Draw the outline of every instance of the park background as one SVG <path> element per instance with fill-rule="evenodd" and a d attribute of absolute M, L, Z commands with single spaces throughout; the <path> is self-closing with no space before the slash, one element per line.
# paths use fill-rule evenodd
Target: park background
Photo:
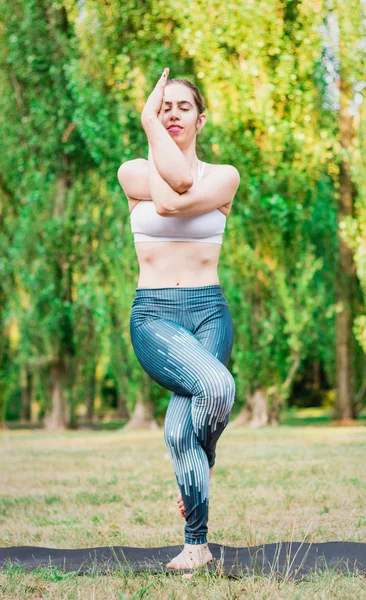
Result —
<path fill-rule="evenodd" d="M 138 363 L 130 341 L 129 319 L 138 276 L 138 265 L 129 224 L 128 202 L 116 178 L 121 162 L 147 155 L 147 139 L 139 118 L 143 107 L 164 66 L 170 67 L 170 78 L 186 77 L 199 86 L 205 100 L 207 123 L 197 140 L 197 157 L 210 163 L 234 164 L 242 178 L 227 224 L 219 267 L 219 278 L 234 318 L 235 340 L 229 367 L 238 388 L 231 423 L 258 425 L 301 422 L 301 418 L 348 423 L 365 418 L 366 374 L 366 295 L 365 54 L 366 6 L 364 0 L 281 0 L 185 2 L 118 0 L 18 0 L 0 5 L 0 60 L 1 64 L 0 129 L 1 274 L 0 281 L 0 416 L 3 427 L 43 426 L 50 430 L 100 425 L 156 428 L 162 426 L 170 393 L 151 380 Z"/>
<path fill-rule="evenodd" d="M 0 407 L 2 468 L 0 474 L 0 547 L 28 545 L 62 549 L 107 546 L 161 547 L 182 543 L 184 522 L 174 503 L 178 488 L 161 429 L 170 393 L 153 382 L 141 369 L 130 342 L 129 319 L 139 273 L 126 199 L 116 177 L 121 162 L 147 156 L 147 139 L 139 120 L 145 101 L 166 65 L 172 77 L 186 77 L 198 85 L 204 96 L 208 120 L 197 140 L 198 157 L 210 163 L 234 164 L 242 179 L 227 223 L 218 274 L 234 320 L 235 340 L 229 367 L 238 387 L 231 421 L 220 439 L 210 490 L 209 541 L 238 547 L 285 542 L 365 541 L 365 447 L 366 327 L 365 24 L 365 0 L 244 0 L 184 2 L 180 0 L 16 0 L 0 3 L 0 220 Z M 115 574 L 83 577 L 51 568 L 25 574 L 18 565 L 0 571 L 0 598 L 104 599 L 141 598 L 225 600 L 239 598 L 298 600 L 364 598 L 364 579 L 351 574 L 338 575 L 328 570 L 300 583 L 257 574 L 237 580 L 201 575 L 187 581 L 173 575 Z"/>

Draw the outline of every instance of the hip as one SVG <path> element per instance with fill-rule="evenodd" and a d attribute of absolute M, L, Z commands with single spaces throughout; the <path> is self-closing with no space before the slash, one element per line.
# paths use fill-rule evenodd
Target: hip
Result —
<path fill-rule="evenodd" d="M 212 327 L 218 327 L 227 326 L 230 330 L 232 326 L 232 319 L 229 304 L 219 283 L 205 286 L 181 287 L 136 288 L 136 294 L 132 305 L 131 318 L 131 326 L 136 327 L 153 319 L 167 319 L 188 328 L 193 334 L 204 322 Z"/>

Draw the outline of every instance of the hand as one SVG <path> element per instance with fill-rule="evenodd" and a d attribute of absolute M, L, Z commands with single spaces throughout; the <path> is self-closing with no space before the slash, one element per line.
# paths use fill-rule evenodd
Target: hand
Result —
<path fill-rule="evenodd" d="M 168 77 L 169 73 L 169 68 L 165 68 L 161 76 L 147 100 L 141 114 L 141 122 L 143 123 L 144 119 L 151 116 L 156 116 L 162 122 L 162 110 L 164 95 L 164 91 Z"/>

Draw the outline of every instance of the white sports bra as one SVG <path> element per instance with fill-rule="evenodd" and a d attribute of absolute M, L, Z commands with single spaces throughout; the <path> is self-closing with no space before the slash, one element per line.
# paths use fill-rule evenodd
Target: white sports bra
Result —
<path fill-rule="evenodd" d="M 134 235 L 134 242 L 178 241 L 191 242 L 206 242 L 222 244 L 222 235 L 224 232 L 226 224 L 226 217 L 220 210 L 216 209 L 200 215 L 180 217 L 165 217 L 158 214 L 153 201 L 140 201 L 131 212 L 130 216 L 131 230 Z M 205 163 L 200 161 L 198 162 L 198 181 L 200 181 L 203 174 Z"/>

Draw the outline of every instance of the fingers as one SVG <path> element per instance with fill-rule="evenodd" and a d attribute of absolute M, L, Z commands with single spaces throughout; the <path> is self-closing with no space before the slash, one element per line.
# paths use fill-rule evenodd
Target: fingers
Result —
<path fill-rule="evenodd" d="M 158 84 L 163 84 L 164 87 L 168 79 L 169 73 L 169 68 L 164 68 L 160 79 L 159 78 Z"/>

